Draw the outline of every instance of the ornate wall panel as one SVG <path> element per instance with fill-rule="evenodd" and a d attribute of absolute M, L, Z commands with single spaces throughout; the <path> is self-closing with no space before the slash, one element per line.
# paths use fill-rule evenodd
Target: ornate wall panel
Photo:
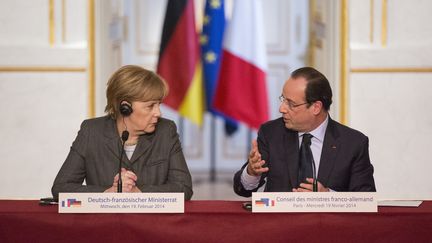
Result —
<path fill-rule="evenodd" d="M 432 116 L 429 112 L 432 108 L 430 101 L 430 90 L 432 90 L 432 73 L 351 73 L 350 82 L 349 109 L 350 125 L 363 132 L 369 137 L 370 153 L 371 160 L 375 168 L 375 178 L 380 198 L 393 199 L 424 199 L 432 197 L 432 186 L 429 182 L 429 172 L 432 168 L 430 161 L 430 157 L 426 151 L 430 151 L 430 144 L 429 139 L 432 134 Z"/>
<path fill-rule="evenodd" d="M 49 196 L 53 180 L 65 158 L 82 120 L 87 118 L 94 106 L 91 101 L 95 99 L 91 87 L 94 83 L 89 74 L 94 70 L 89 66 L 94 60 L 89 52 L 88 33 L 93 27 L 89 22 L 91 0 L 37 0 L 33 1 L 18 0 L 14 1 L 1 1 L 0 6 L 0 57 L 0 101 L 7 105 L 2 106 L 1 111 L 4 115 L 0 123 L 0 133 L 5 137 L 0 144 L 0 156 L 3 158 L 0 163 L 5 173 L 0 179 L 0 183 L 5 186 L 0 193 L 0 198 L 34 198 Z"/>
<path fill-rule="evenodd" d="M 343 0 L 339 1 L 319 1 L 329 15 L 335 9 L 330 7 L 334 2 L 338 2 L 339 18 L 328 23 L 339 29 L 336 36 L 339 40 L 333 43 L 340 43 L 337 63 L 332 61 L 331 53 L 321 56 L 324 61 L 329 61 L 330 68 L 340 74 L 336 83 L 340 115 L 339 119 L 347 124 L 365 133 L 370 139 L 370 156 L 375 167 L 375 176 L 380 199 L 408 199 L 431 198 L 432 194 L 427 172 L 431 169 L 428 155 L 422 152 L 427 149 L 426 140 L 432 129 L 428 102 L 429 92 L 432 88 L 431 78 L 432 64 L 429 57 L 432 49 L 432 32 L 428 23 L 431 19 L 428 11 L 432 6 L 430 1 L 371 0 L 367 1 L 353 0 Z M 425 137 L 414 136 L 419 128 Z"/>

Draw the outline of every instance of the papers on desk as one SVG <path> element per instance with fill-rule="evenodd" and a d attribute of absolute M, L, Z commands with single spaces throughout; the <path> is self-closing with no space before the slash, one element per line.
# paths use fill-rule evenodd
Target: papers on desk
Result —
<path fill-rule="evenodd" d="M 380 200 L 382 201 L 378 201 L 378 206 L 386 206 L 403 207 L 419 207 L 423 201 L 417 200 Z"/>

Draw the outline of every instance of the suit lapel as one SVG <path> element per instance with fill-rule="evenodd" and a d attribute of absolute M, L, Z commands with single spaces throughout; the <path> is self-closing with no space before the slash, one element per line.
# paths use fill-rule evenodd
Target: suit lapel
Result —
<path fill-rule="evenodd" d="M 117 133 L 117 129 L 115 125 L 115 121 L 111 119 L 109 119 L 105 124 L 104 134 L 105 138 L 105 144 L 110 152 L 118 159 L 120 159 L 120 149 L 121 144 L 119 135 Z M 124 161 L 127 156 L 126 155 L 123 159 Z"/>
<path fill-rule="evenodd" d="M 105 143 L 111 153 L 118 159 L 120 159 L 120 154 L 121 144 L 120 140 L 115 123 L 115 121 L 110 119 L 105 125 L 104 133 L 105 139 Z M 126 164 L 134 163 L 137 160 L 151 147 L 151 143 L 154 133 L 152 134 L 148 134 L 140 136 L 137 146 L 130 160 L 124 154 L 123 159 L 123 163 Z"/>
<path fill-rule="evenodd" d="M 140 136 L 137 146 L 134 152 L 130 161 L 132 163 L 136 162 L 151 146 L 152 143 L 151 142 L 154 136 L 154 132 L 153 134 L 147 134 Z"/>
<path fill-rule="evenodd" d="M 284 142 L 283 146 L 284 150 L 284 154 L 283 158 L 286 158 L 286 162 L 288 165 L 288 173 L 292 188 L 293 187 L 297 187 L 298 173 L 299 166 L 298 162 L 299 158 L 299 148 L 298 133 L 287 129 L 285 129 L 284 138 Z"/>
<path fill-rule="evenodd" d="M 318 180 L 325 186 L 327 185 L 332 170 L 335 164 L 337 154 L 341 147 L 340 141 L 338 139 L 339 135 L 335 126 L 335 122 L 329 118 L 329 122 L 326 131 L 323 144 L 318 175 Z"/>

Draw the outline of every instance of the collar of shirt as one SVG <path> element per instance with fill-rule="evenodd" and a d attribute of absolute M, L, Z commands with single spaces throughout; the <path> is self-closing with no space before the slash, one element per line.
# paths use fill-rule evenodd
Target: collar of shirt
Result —
<path fill-rule="evenodd" d="M 326 129 L 328 124 L 329 116 L 327 115 L 326 119 L 315 129 L 310 132 L 309 132 L 312 136 L 313 134 L 313 139 L 315 139 L 319 140 L 319 142 L 323 143 L 324 138 Z M 305 132 L 299 132 L 298 134 L 300 143 L 301 145 L 302 137 Z"/>

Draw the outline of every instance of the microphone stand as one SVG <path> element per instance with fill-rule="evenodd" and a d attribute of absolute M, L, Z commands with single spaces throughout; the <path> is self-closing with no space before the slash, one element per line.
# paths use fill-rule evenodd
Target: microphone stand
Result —
<path fill-rule="evenodd" d="M 121 141 L 121 148 L 120 157 L 118 173 L 119 177 L 118 182 L 118 186 L 117 191 L 118 193 L 122 193 L 122 180 L 121 175 L 122 163 L 122 159 L 124 152 L 124 147 L 125 143 L 127 140 L 129 136 L 129 132 L 126 130 L 122 132 Z"/>
<path fill-rule="evenodd" d="M 316 169 L 314 160 L 312 155 L 311 154 L 312 160 L 312 167 L 313 171 L 312 169 L 313 177 L 313 192 L 318 192 L 317 178 L 316 173 Z"/>

